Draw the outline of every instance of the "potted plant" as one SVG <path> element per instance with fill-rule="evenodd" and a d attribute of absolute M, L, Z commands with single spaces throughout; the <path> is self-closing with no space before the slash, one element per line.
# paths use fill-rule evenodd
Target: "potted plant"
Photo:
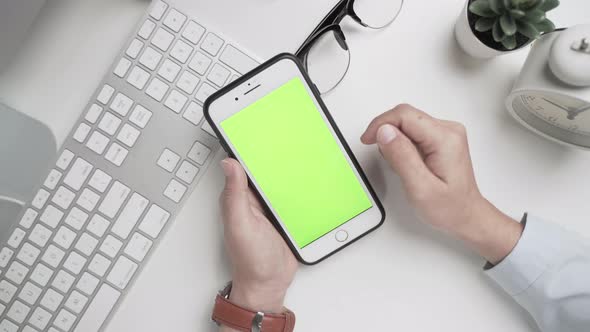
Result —
<path fill-rule="evenodd" d="M 455 35 L 458 42 L 465 52 L 477 58 L 489 58 L 511 52 L 522 48 L 530 43 L 543 33 L 552 32 L 555 28 L 553 22 L 546 17 L 546 13 L 559 5 L 559 0 L 468 0 L 455 26 Z"/>

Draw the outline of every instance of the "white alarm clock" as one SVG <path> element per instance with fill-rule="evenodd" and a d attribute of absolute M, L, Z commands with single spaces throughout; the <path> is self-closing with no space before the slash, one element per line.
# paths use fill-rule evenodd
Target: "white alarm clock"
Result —
<path fill-rule="evenodd" d="M 519 77 L 506 101 L 506 106 L 513 117 L 527 128 L 548 139 L 569 146 L 590 150 L 590 25 L 579 25 L 567 29 L 559 30 L 544 35 L 538 40 L 534 44 Z"/>

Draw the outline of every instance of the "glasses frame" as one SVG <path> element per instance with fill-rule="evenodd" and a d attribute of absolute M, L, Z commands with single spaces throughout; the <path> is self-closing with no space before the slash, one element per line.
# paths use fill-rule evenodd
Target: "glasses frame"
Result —
<path fill-rule="evenodd" d="M 295 53 L 295 56 L 301 60 L 306 71 L 308 71 L 307 59 L 309 52 L 316 41 L 326 33 L 332 31 L 340 47 L 345 51 L 349 53 L 349 61 L 348 66 L 350 65 L 350 53 L 346 38 L 340 24 L 345 17 L 349 16 L 357 23 L 366 28 L 377 30 L 383 29 L 396 20 L 404 4 L 404 0 L 401 0 L 401 4 L 400 9 L 393 19 L 387 25 L 378 28 L 369 26 L 358 16 L 354 10 L 354 6 L 355 0 L 340 0 L 320 22 Z M 330 92 L 332 90 L 342 82 L 348 71 L 348 67 L 347 68 L 345 74 L 332 88 L 324 93 Z"/>

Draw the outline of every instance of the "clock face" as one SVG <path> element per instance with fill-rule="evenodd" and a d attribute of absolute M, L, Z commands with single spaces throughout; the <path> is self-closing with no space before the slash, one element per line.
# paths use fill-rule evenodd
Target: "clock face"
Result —
<path fill-rule="evenodd" d="M 572 98 L 557 94 L 546 92 L 530 92 L 520 95 L 521 102 L 528 112 L 550 125 L 561 129 L 564 131 L 579 135 L 590 136 L 590 104 L 578 99 Z"/>

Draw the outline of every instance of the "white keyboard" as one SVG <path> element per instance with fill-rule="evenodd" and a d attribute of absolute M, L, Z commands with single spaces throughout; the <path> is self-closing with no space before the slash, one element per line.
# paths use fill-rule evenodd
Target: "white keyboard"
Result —
<path fill-rule="evenodd" d="M 258 64 L 236 44 L 184 14 L 170 2 L 154 1 L 102 82 L 61 149 L 58 159 L 32 201 L 26 207 L 5 244 L 0 242 L 0 332 L 34 331 L 93 332 L 103 329 L 164 233 L 165 228 L 174 218 L 199 180 L 205 173 L 219 145 L 211 129 L 203 119 L 202 105 L 208 96 Z"/>

